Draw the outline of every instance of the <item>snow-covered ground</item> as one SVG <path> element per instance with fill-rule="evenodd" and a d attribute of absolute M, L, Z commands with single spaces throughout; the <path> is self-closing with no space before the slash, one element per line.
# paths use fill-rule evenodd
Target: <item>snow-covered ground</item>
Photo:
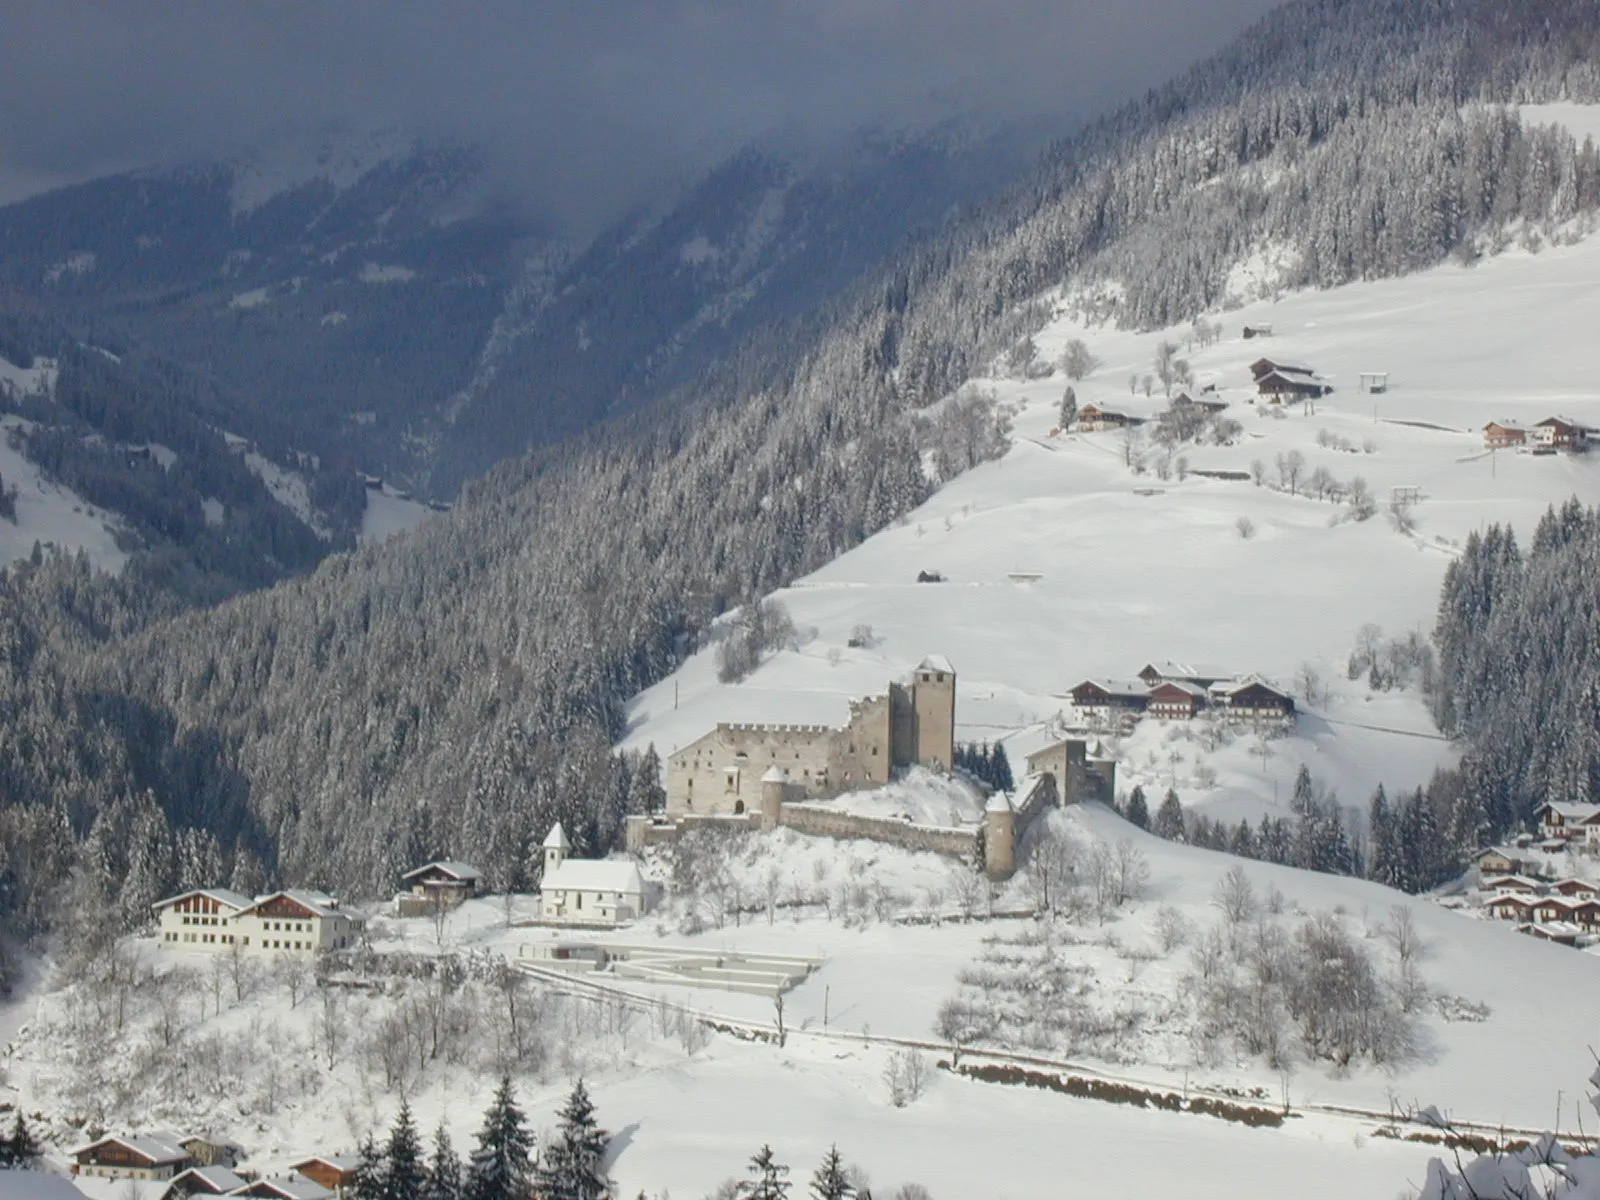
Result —
<path fill-rule="evenodd" d="M 10 417 L 0 422 L 0 479 L 6 489 L 16 488 L 16 522 L 0 520 L 0 565 L 29 556 L 36 542 L 47 548 L 53 545 L 67 550 L 83 549 L 98 567 L 119 571 L 128 556 L 117 547 L 114 534 L 115 514 L 95 508 L 67 487 L 45 480 L 36 466 L 8 445 L 8 433 L 22 424 L 22 418 Z"/>
<path fill-rule="evenodd" d="M 1443 572 L 1468 534 L 1498 520 L 1527 535 L 1546 508 L 1576 494 L 1585 504 L 1600 501 L 1600 455 L 1541 457 L 1483 450 L 1481 426 L 1498 417 L 1531 423 L 1557 413 L 1600 425 L 1600 387 L 1577 329 L 1600 312 L 1600 239 L 1567 247 L 1509 252 L 1469 269 L 1451 265 L 1415 276 L 1287 297 L 1225 314 L 1221 341 L 1189 352 L 1199 388 L 1213 383 L 1245 433 L 1238 445 L 1183 447 L 1191 469 L 1245 472 L 1294 450 L 1343 481 L 1362 476 L 1378 497 L 1380 513 L 1364 523 L 1343 519 L 1343 507 L 1243 481 L 1134 475 L 1124 463 L 1119 432 L 1053 434 L 1066 379 L 978 381 L 1017 408 L 1011 453 L 957 478 L 911 516 L 780 593 L 803 637 L 736 686 L 718 683 L 710 649 L 632 702 L 626 746 L 654 743 L 664 756 L 722 721 L 843 722 L 848 698 L 877 692 L 932 651 L 948 655 L 959 673 L 958 738 L 1010 741 L 1013 761 L 1044 740 L 1043 723 L 1073 715 L 1066 691 L 1085 676 L 1127 677 L 1151 659 L 1209 662 L 1290 684 L 1308 662 L 1333 686 L 1329 701 L 1304 713 L 1296 736 L 1262 747 L 1253 735 L 1202 756 L 1188 730 L 1148 722 L 1120 747 L 1119 785 L 1169 786 L 1221 817 L 1254 816 L 1284 799 L 1301 762 L 1348 804 L 1364 804 L 1374 786 L 1414 787 L 1451 756 L 1416 692 L 1374 692 L 1343 677 L 1357 627 L 1372 621 L 1391 636 L 1430 631 Z M 1053 358 L 1080 336 L 1103 364 L 1076 388 L 1079 403 L 1154 413 L 1166 400 L 1129 392 L 1129 376 L 1148 374 L 1159 341 L 1186 341 L 1186 329 L 1144 334 L 1082 327 L 1063 317 L 1036 338 L 1041 358 Z M 1264 355 L 1308 362 L 1336 386 L 1311 412 L 1252 404 L 1248 363 Z M 1398 533 L 1382 511 L 1396 486 L 1420 489 L 1414 534 Z M 1362 371 L 1387 371 L 1389 391 L 1371 396 L 1357 389 Z M 1245 341 L 1240 332 L 1250 322 L 1271 323 L 1275 337 Z M 870 650 L 846 645 L 858 624 L 873 628 Z M 1215 787 L 1195 781 L 1201 762 L 1218 772 Z M 921 570 L 941 572 L 948 583 L 916 584 Z"/>
<path fill-rule="evenodd" d="M 1385 1120 L 1338 1111 L 1347 1107 L 1381 1114 L 1433 1104 L 1452 1119 L 1516 1127 L 1578 1127 L 1583 1052 L 1600 1013 L 1600 961 L 1358 881 L 1251 863 L 1245 868 L 1260 898 L 1279 891 L 1289 929 L 1313 912 L 1331 912 L 1377 960 L 1389 953 L 1381 930 L 1397 904 L 1410 913 L 1425 945 L 1418 965 L 1435 1000 L 1423 1008 L 1414 1055 L 1393 1067 L 1339 1069 L 1297 1055 L 1284 1073 L 1246 1057 L 1197 1053 L 1182 1016 L 1200 928 L 1218 922 L 1213 890 L 1234 859 L 1149 837 L 1097 805 L 1055 815 L 1059 834 L 1086 846 L 1128 839 L 1149 861 L 1149 881 L 1139 898 L 1106 916 L 1057 925 L 1058 955 L 1083 977 L 1092 1005 L 1149 1008 L 1151 1033 L 1119 1062 L 1073 1055 L 1077 1069 L 1173 1090 L 1260 1089 L 1272 1107 L 1286 1094 L 1295 1114 L 1279 1129 L 1248 1129 L 1206 1116 L 1154 1112 L 958 1078 L 932 1069 L 926 1092 L 902 1109 L 892 1105 L 884 1075 L 897 1038 L 934 1043 L 935 1014 L 992 939 L 1026 936 L 1035 923 L 1013 920 L 904 924 L 956 911 L 956 862 L 867 843 L 752 835 L 727 864 L 750 911 L 697 934 L 680 932 L 688 901 L 676 896 L 662 912 L 616 934 L 567 933 L 510 925 L 497 898 L 468 902 L 438 929 L 429 919 L 374 921 L 376 950 L 518 959 L 521 946 L 554 940 L 649 942 L 820 958 L 821 968 L 785 996 L 786 1045 L 679 1036 L 653 1014 L 600 1004 L 533 1009 L 559 1052 L 518 1076 L 535 1127 L 547 1128 L 574 1075 L 587 1077 L 604 1122 L 618 1137 L 612 1169 L 622 1191 L 704 1195 L 765 1142 L 804 1174 L 833 1142 L 885 1190 L 915 1179 L 938 1195 L 1054 1196 L 1069 1182 L 1090 1194 L 1162 1194 L 1176 1177 L 1195 1181 L 1197 1195 L 1391 1196 L 1420 1181 L 1432 1148 L 1373 1136 Z M 469 1145 L 493 1081 L 474 1054 L 445 1056 L 386 1086 L 379 1054 L 361 1051 L 362 1040 L 405 1037 L 403 1014 L 426 1021 L 428 984 L 414 981 L 338 998 L 345 1032 L 337 1070 L 321 1069 L 323 1004 L 314 994 L 292 1008 L 284 982 L 263 979 L 237 1004 L 226 972 L 213 992 L 209 957 L 145 946 L 141 953 L 161 966 L 193 969 L 187 985 L 144 988 L 107 1070 L 158 1070 L 163 995 L 179 1013 L 172 1056 L 217 1055 L 227 1042 L 264 1048 L 243 1061 L 223 1054 L 224 1073 L 134 1120 L 112 1108 L 103 1115 L 114 1126 L 171 1124 L 179 1115 L 241 1140 L 257 1169 L 276 1170 L 306 1153 L 349 1149 L 366 1131 L 386 1127 L 404 1090 L 424 1130 L 445 1121 L 458 1145 Z M 54 1107 L 76 1044 L 70 995 L 46 992 L 4 1066 L 25 1102 Z M 776 1022 L 774 1002 L 759 996 L 613 982 L 616 991 L 765 1026 Z M 1177 910 L 1196 932 L 1185 945 L 1163 952 L 1156 930 L 1163 909 Z M 780 904 L 769 919 L 759 898 L 776 871 Z M 1005 908 L 1026 896 L 1020 880 L 999 902 Z M 831 910 L 799 900 L 832 890 Z M 526 898 L 512 906 L 514 920 L 533 912 Z"/>
<path fill-rule="evenodd" d="M 368 489 L 367 503 L 358 540 L 363 544 L 380 542 L 398 533 L 406 532 L 431 515 L 431 511 L 426 504 L 401 496 L 386 485 L 380 489 Z"/>

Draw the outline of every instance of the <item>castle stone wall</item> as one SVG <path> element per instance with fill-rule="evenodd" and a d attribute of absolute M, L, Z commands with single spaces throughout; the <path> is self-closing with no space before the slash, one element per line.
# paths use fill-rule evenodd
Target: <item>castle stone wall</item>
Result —
<path fill-rule="evenodd" d="M 804 834 L 842 839 L 862 838 L 915 850 L 931 852 L 959 858 L 970 858 L 975 852 L 978 836 L 977 827 L 942 827 L 919 825 L 889 818 L 869 817 L 801 803 L 794 803 L 783 806 L 782 825 Z"/>

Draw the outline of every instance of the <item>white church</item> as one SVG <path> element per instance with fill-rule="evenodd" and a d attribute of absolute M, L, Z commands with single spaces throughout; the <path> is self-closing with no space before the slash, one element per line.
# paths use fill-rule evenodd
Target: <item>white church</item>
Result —
<path fill-rule="evenodd" d="M 619 924 L 641 917 L 646 909 L 645 884 L 637 864 L 631 860 L 586 860 L 569 858 L 570 844 L 559 822 L 553 826 L 543 843 L 543 873 L 540 890 L 540 915 L 542 920 L 584 925 Z"/>

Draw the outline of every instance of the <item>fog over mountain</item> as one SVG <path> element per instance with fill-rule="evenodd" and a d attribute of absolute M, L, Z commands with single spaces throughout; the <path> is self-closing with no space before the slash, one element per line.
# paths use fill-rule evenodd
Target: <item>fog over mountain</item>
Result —
<path fill-rule="evenodd" d="M 500 2 L 448 7 L 413 2 L 246 7 L 183 2 L 158 7 L 22 0 L 9 6 L 0 57 L 0 107 L 27 116 L 0 129 L 0 201 L 128 167 L 221 154 L 256 153 L 336 128 L 394 127 L 485 145 L 512 193 L 582 235 L 759 134 L 783 128 L 812 133 L 883 123 L 918 125 L 972 110 L 1002 116 L 1088 114 L 1142 90 L 1223 43 L 1271 6 L 1270 0 L 1133 0 L 1115 5 L 1083 0 L 827 0 L 801 5 L 675 0 L 605 6 Z"/>

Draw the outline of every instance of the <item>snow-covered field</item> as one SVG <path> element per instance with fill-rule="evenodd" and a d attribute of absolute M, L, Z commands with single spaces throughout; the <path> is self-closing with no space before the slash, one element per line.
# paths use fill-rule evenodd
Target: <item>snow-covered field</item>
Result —
<path fill-rule="evenodd" d="M 1222 340 L 1189 353 L 1199 387 L 1213 383 L 1245 433 L 1238 445 L 1183 447 L 1191 469 L 1245 472 L 1259 459 L 1274 483 L 1276 457 L 1295 450 L 1345 483 L 1360 475 L 1378 496 L 1380 514 L 1363 523 L 1343 519 L 1344 507 L 1244 481 L 1132 473 L 1123 461 L 1120 432 L 1054 434 L 1066 379 L 978 381 L 1017 409 L 1013 450 L 953 481 L 907 519 L 778 594 L 803 632 L 797 648 L 776 655 L 740 685 L 719 684 L 709 649 L 633 702 L 625 745 L 672 752 L 721 721 L 843 722 L 849 697 L 878 692 L 931 651 L 948 655 L 959 673 L 958 738 L 1009 741 L 1013 763 L 1044 740 L 1042 724 L 1072 712 L 1066 691 L 1085 676 L 1127 677 L 1151 660 L 1203 661 L 1290 684 L 1308 662 L 1333 686 L 1329 700 L 1303 715 L 1297 737 L 1272 743 L 1264 761 L 1255 737 L 1203 756 L 1185 731 L 1148 723 L 1121 747 L 1119 785 L 1175 786 L 1185 801 L 1232 820 L 1274 807 L 1302 762 L 1348 804 L 1364 804 L 1374 786 L 1414 787 L 1452 756 L 1415 692 L 1375 692 L 1344 677 L 1356 629 L 1371 621 L 1391 636 L 1430 631 L 1443 572 L 1469 532 L 1508 521 L 1526 538 L 1544 509 L 1575 494 L 1587 504 L 1600 500 L 1600 455 L 1543 457 L 1483 450 L 1481 426 L 1497 417 L 1531 423 L 1557 413 L 1600 425 L 1600 388 L 1578 329 L 1600 310 L 1600 239 L 1567 247 L 1509 252 L 1469 269 L 1450 265 L 1417 276 L 1287 297 L 1225 314 Z M 1187 330 L 1142 334 L 1081 327 L 1064 318 L 1035 338 L 1045 360 L 1080 336 L 1103 364 L 1076 387 L 1078 402 L 1153 415 L 1166 400 L 1129 392 L 1129 376 L 1148 374 L 1159 341 L 1185 341 Z M 1337 388 L 1310 412 L 1252 404 L 1248 364 L 1263 354 L 1311 364 Z M 1415 533 L 1400 534 L 1382 511 L 1396 486 L 1420 489 Z M 1362 371 L 1388 371 L 1388 393 L 1368 396 L 1357 389 Z M 1271 323 L 1275 337 L 1245 341 L 1240 331 L 1249 322 Z M 857 624 L 872 626 L 870 650 L 846 645 Z M 1203 761 L 1219 774 L 1214 788 L 1197 785 L 1193 769 Z M 945 584 L 916 584 L 921 570 L 943 573 Z"/>
<path fill-rule="evenodd" d="M 1452 1119 L 1515 1127 L 1578 1126 L 1583 1053 L 1600 1014 L 1600 961 L 1364 883 L 1263 864 L 1245 864 L 1259 898 L 1281 892 L 1286 925 L 1330 911 L 1379 960 L 1395 904 L 1409 911 L 1424 943 L 1419 970 L 1440 1004 L 1424 1007 L 1412 1056 L 1393 1067 L 1339 1069 L 1295 1055 L 1284 1073 L 1236 1054 L 1198 1053 L 1180 1016 L 1162 1017 L 1128 1062 L 1069 1056 L 1081 1069 L 1169 1089 L 1261 1088 L 1270 1107 L 1286 1096 L 1296 1115 L 1279 1129 L 1250 1129 L 1205 1116 L 1149 1111 L 963 1079 L 933 1069 L 925 1093 L 899 1109 L 883 1077 L 897 1038 L 934 1043 L 935 1014 L 991 939 L 1023 936 L 1035 923 L 1013 920 L 903 924 L 956 909 L 955 862 L 865 843 L 836 843 L 787 834 L 751 840 L 729 865 L 750 912 L 698 934 L 683 934 L 684 898 L 629 930 L 566 940 L 646 942 L 813 956 L 824 964 L 785 997 L 786 1045 L 678 1037 L 654 1016 L 597 1003 L 544 1009 L 538 1021 L 556 1051 L 518 1079 L 535 1127 L 547 1127 L 573 1076 L 584 1074 L 617 1141 L 612 1170 L 623 1191 L 704 1195 L 766 1141 L 803 1173 L 834 1143 L 886 1190 L 915 1179 L 942 1196 L 1058 1196 L 1067 1181 L 1092 1195 L 1158 1194 L 1177 1177 L 1193 1181 L 1196 1195 L 1391 1196 L 1420 1181 L 1431 1148 L 1373 1136 L 1384 1120 L 1335 1111 L 1344 1106 L 1378 1113 L 1434 1105 Z M 482 1049 L 440 1057 L 386 1085 L 381 1052 L 359 1047 L 403 1035 L 404 1013 L 424 1019 L 429 986 L 415 982 L 341 999 L 344 1036 L 337 1070 L 323 1070 L 322 1003 L 314 994 L 292 1009 L 284 983 L 264 979 L 237 1005 L 224 976 L 220 1015 L 214 1015 L 209 958 L 144 945 L 147 959 L 196 971 L 186 986 L 143 989 L 113 1058 L 97 1066 L 119 1080 L 157 1067 L 163 1035 L 175 1038 L 169 1057 L 202 1056 L 225 1066 L 139 1120 L 111 1106 L 103 1118 L 115 1127 L 190 1121 L 239 1138 L 257 1169 L 276 1170 L 306 1153 L 349 1149 L 367 1130 L 386 1126 L 404 1091 L 425 1130 L 443 1120 L 459 1145 L 469 1145 L 493 1079 Z M 1106 810 L 1090 806 L 1057 814 L 1058 832 L 1086 846 L 1128 838 L 1149 862 L 1150 878 L 1140 897 L 1106 916 L 1057 924 L 1058 955 L 1087 981 L 1094 1005 L 1182 1008 L 1201 928 L 1218 922 L 1213 890 L 1234 859 L 1143 835 Z M 378 950 L 518 958 L 519 947 L 559 935 L 508 924 L 498 899 L 469 902 L 446 922 L 377 920 L 372 937 Z M 29 1105 L 58 1100 L 75 1039 L 70 995 L 49 992 L 19 1034 L 5 1070 Z M 764 997 L 614 982 L 614 990 L 771 1027 L 774 1003 Z M 1161 951 L 1156 925 L 1163 909 L 1177 910 L 1195 931 L 1186 945 Z M 769 922 L 759 897 L 776 870 L 781 901 Z M 160 996 L 177 997 L 178 1029 L 164 1034 Z M 489 1007 L 473 1035 L 489 1047 L 500 1028 Z M 216 1038 L 267 1052 L 219 1060 Z M 831 889 L 831 909 L 789 901 Z M 1022 881 L 998 899 L 1003 908 L 1025 897 Z M 847 901 L 852 888 L 887 896 Z"/>
<path fill-rule="evenodd" d="M 16 523 L 0 519 L 0 565 L 29 556 L 36 541 L 43 547 L 57 546 L 69 550 L 84 549 L 96 566 L 118 571 L 128 557 L 117 546 L 113 533 L 116 515 L 95 508 L 67 487 L 45 480 L 36 466 L 7 444 L 9 430 L 21 424 L 21 418 L 12 417 L 0 423 L 0 479 L 6 489 L 16 488 Z"/>

